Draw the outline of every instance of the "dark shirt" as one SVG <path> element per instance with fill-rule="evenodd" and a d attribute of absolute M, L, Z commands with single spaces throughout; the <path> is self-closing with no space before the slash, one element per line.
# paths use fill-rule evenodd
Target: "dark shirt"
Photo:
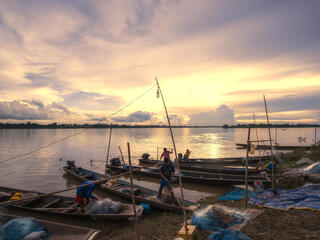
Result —
<path fill-rule="evenodd" d="M 81 187 L 77 188 L 77 195 L 80 197 L 84 197 L 93 198 L 93 197 L 92 193 L 96 186 L 96 184 L 91 184 L 91 185 L 83 187 Z M 84 185 L 89 183 L 93 181 L 87 181 L 85 182 L 84 182 L 80 185 Z"/>
<path fill-rule="evenodd" d="M 170 162 L 169 164 L 163 164 L 160 169 L 161 172 L 169 181 L 174 172 L 175 171 L 173 166 Z"/>

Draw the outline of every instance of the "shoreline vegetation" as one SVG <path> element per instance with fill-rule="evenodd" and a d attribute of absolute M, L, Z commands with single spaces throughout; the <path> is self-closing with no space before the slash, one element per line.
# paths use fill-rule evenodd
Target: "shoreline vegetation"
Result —
<path fill-rule="evenodd" d="M 111 128 L 109 127 L 116 128 L 169 128 L 169 125 L 141 125 L 135 124 L 137 125 L 119 124 L 104 124 L 100 123 L 94 124 L 66 124 L 62 123 L 60 124 L 56 123 L 46 124 L 41 124 L 28 122 L 26 123 L 0 123 L 0 129 L 56 129 L 60 128 L 64 129 L 83 128 Z M 231 128 L 248 128 L 249 126 L 253 128 L 267 128 L 269 124 L 246 124 L 228 125 L 226 124 L 222 126 L 208 126 L 186 125 L 173 125 L 172 128 L 222 128 L 226 129 Z M 270 128 L 313 128 L 320 127 L 320 124 L 270 124 Z"/>

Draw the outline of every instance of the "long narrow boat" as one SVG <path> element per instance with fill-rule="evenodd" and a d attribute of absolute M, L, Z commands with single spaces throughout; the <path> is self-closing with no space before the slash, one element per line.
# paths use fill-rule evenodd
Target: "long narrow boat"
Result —
<path fill-rule="evenodd" d="M 95 240 L 98 235 L 100 231 L 95 229 L 87 228 L 71 225 L 42 220 L 33 218 L 34 221 L 41 226 L 46 228 L 47 231 L 51 234 L 50 236 L 50 240 L 75 240 L 75 236 L 77 240 Z M 0 214 L 1 223 L 5 224 L 9 221 L 17 218 L 21 218 L 20 216 L 9 214 L 4 214 Z"/>
<path fill-rule="evenodd" d="M 290 145 L 292 146 L 278 145 L 272 145 L 273 149 L 278 150 L 292 150 L 299 149 L 310 150 L 311 148 L 311 146 L 296 146 Z M 270 150 L 271 148 L 271 146 L 269 145 L 257 145 L 256 144 L 255 149 L 262 150 Z M 239 149 L 243 149 L 247 148 L 247 144 L 246 143 L 242 144 L 243 143 L 237 143 L 236 145 Z"/>
<path fill-rule="evenodd" d="M 50 215 L 54 215 L 64 217 L 81 218 L 85 218 L 90 219 L 95 221 L 110 220 L 127 220 L 130 218 L 134 217 L 134 213 L 133 206 L 130 204 L 121 203 L 121 209 L 119 213 L 115 214 L 81 214 L 77 213 L 76 209 L 78 205 L 73 197 L 68 197 L 56 195 L 48 195 L 46 196 L 27 201 L 20 201 L 14 202 L 8 205 L 9 207 L 33 212 L 37 212 Z M 32 192 L 23 190 L 4 187 L 0 187 L 0 201 L 6 201 L 10 199 L 15 193 L 21 193 L 25 197 L 38 195 L 43 193 L 36 192 Z M 141 217 L 143 208 L 140 206 L 136 206 L 137 212 Z"/>
<path fill-rule="evenodd" d="M 181 169 L 199 172 L 219 173 L 224 174 L 240 175 L 244 175 L 245 173 L 245 168 L 243 167 L 230 167 L 216 166 L 205 164 L 184 163 L 180 163 L 179 165 Z M 139 164 L 158 165 L 163 164 L 163 161 L 158 160 L 146 159 L 139 159 Z M 252 168 L 248 168 L 248 173 L 252 175 L 256 173 L 256 170 Z"/>
<path fill-rule="evenodd" d="M 244 166 L 246 161 L 245 157 L 236 157 L 232 158 L 191 158 L 187 160 L 179 160 L 179 163 L 183 164 L 187 164 L 204 165 L 204 164 L 209 165 L 215 166 L 219 165 L 230 166 Z M 258 163 L 259 161 L 263 161 L 270 160 L 270 156 L 253 156 L 255 157 L 250 157 L 248 158 L 248 162 L 250 165 L 254 165 Z M 142 158 L 138 160 L 140 163 L 144 163 L 148 164 L 153 162 L 154 163 L 155 163 L 160 160 L 153 160 L 144 158 Z"/>
<path fill-rule="evenodd" d="M 183 182 L 188 182 L 208 184 L 221 185 L 239 185 L 245 183 L 245 179 L 243 175 L 235 175 L 225 174 L 211 173 L 199 172 L 185 171 L 181 171 L 181 178 Z M 137 175 L 143 176 L 154 177 L 160 179 L 160 169 L 158 168 L 133 166 L 133 173 Z M 122 172 L 128 172 L 130 167 L 126 166 L 115 166 L 107 163 L 106 167 L 113 171 Z M 247 182 L 252 183 L 257 180 L 263 182 L 267 182 L 266 178 L 262 177 L 257 177 L 249 176 Z M 177 175 L 175 178 L 177 182 L 178 180 Z"/>
<path fill-rule="evenodd" d="M 149 203 L 152 207 L 157 208 L 162 210 L 180 212 L 182 211 L 181 203 L 181 199 L 176 199 L 174 205 L 172 205 L 168 195 L 162 194 L 162 199 L 160 200 L 157 199 L 157 191 L 146 188 L 138 185 L 134 185 L 135 201 L 138 203 Z M 114 183 L 110 181 L 99 186 L 100 189 L 109 193 L 125 199 L 131 201 L 131 192 L 130 183 L 124 180 L 116 179 Z M 81 168 L 67 166 L 63 168 L 66 173 L 82 181 L 91 180 L 96 180 L 108 177 L 105 175 Z M 185 200 L 184 203 L 187 211 L 192 211 L 198 207 L 198 204 Z"/>

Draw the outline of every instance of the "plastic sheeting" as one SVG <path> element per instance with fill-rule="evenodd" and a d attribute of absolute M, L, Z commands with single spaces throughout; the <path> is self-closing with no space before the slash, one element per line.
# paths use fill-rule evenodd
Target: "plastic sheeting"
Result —
<path fill-rule="evenodd" d="M 86 208 L 85 214 L 116 214 L 120 212 L 122 206 L 121 202 L 116 202 L 105 200 L 100 200 L 93 202 L 94 203 L 88 205 Z"/>
<path fill-rule="evenodd" d="M 296 209 L 305 209 L 316 210 L 320 211 L 320 184 L 314 184 L 303 187 L 291 190 L 276 189 L 277 194 L 273 194 L 272 189 L 267 190 L 260 193 L 250 198 L 249 203 L 265 207 L 281 209 L 285 210 L 293 208 Z"/>
<path fill-rule="evenodd" d="M 218 198 L 220 200 L 241 200 L 245 198 L 245 190 L 243 189 L 237 189 L 233 191 L 228 193 L 224 193 L 223 196 Z M 255 194 L 254 192 L 248 191 L 249 197 L 253 197 Z"/>
<path fill-rule="evenodd" d="M 45 228 L 41 226 L 37 223 L 31 218 L 17 218 L 9 221 L 0 228 L 0 240 L 18 240 L 22 239 L 29 234 L 36 231 L 45 231 Z M 48 237 L 48 236 L 49 235 L 45 236 Z"/>
<path fill-rule="evenodd" d="M 317 162 L 312 164 L 302 169 L 301 172 L 306 173 L 319 173 L 320 175 L 320 161 Z"/>
<path fill-rule="evenodd" d="M 223 230 L 218 232 L 218 233 L 211 234 L 209 237 L 209 240 L 251 240 L 248 236 L 241 232 L 230 229 L 226 229 L 228 230 Z"/>

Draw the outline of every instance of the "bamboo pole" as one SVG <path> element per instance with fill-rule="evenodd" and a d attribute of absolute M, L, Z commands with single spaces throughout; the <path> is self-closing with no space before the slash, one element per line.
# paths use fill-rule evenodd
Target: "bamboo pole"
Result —
<path fill-rule="evenodd" d="M 248 129 L 247 146 L 246 157 L 246 161 L 245 178 L 245 206 L 247 209 L 248 203 L 248 157 L 250 149 L 250 135 L 251 129 L 249 124 Z"/>
<path fill-rule="evenodd" d="M 125 166 L 125 163 L 123 155 L 121 149 L 120 145 L 119 148 L 119 149 L 121 156 L 122 161 Z"/>
<path fill-rule="evenodd" d="M 172 129 L 169 116 L 165 102 L 160 86 L 158 81 L 156 77 L 155 78 L 162 100 L 166 114 L 169 127 L 172 141 L 174 149 L 175 157 L 175 161 L 177 168 L 178 175 L 179 181 L 179 185 L 181 193 L 182 204 L 184 217 L 184 225 L 185 229 L 186 237 L 187 240 L 189 239 L 188 233 L 188 229 L 186 215 L 185 205 L 184 200 L 184 196 L 183 191 L 182 182 L 179 164 L 176 147 L 175 143 Z"/>
<path fill-rule="evenodd" d="M 258 130 L 256 124 L 256 120 L 254 112 L 253 113 L 253 117 L 256 131 L 256 135 L 257 141 L 258 142 L 257 145 L 259 145 L 259 143 Z M 258 150 L 259 156 L 261 156 L 261 154 L 260 149 Z"/>
<path fill-rule="evenodd" d="M 273 155 L 273 151 L 271 135 L 270 125 L 268 113 L 266 101 L 265 95 L 263 95 L 265 108 L 266 115 L 268 127 L 269 138 L 270 144 L 271 159 L 272 167 L 272 190 L 274 190 L 274 172 L 273 159 L 274 159 Z"/>
<path fill-rule="evenodd" d="M 135 226 L 136 236 L 138 240 L 142 239 L 141 238 L 138 223 L 138 219 L 136 211 L 135 202 L 135 197 L 133 187 L 133 178 L 132 167 L 131 160 L 130 149 L 130 145 L 128 141 L 127 145 L 128 149 L 128 159 L 130 170 L 130 179 L 131 193 L 132 203 L 134 211 L 135 221 Z"/>
<path fill-rule="evenodd" d="M 109 140 L 108 143 L 107 155 L 106 160 L 106 166 L 108 164 L 109 158 L 110 147 L 111 141 L 112 127 L 112 123 L 110 126 Z"/>
<path fill-rule="evenodd" d="M 80 187 L 84 187 L 101 182 L 101 183 L 113 178 L 116 178 L 127 175 L 130 172 L 126 172 L 121 174 L 108 177 L 103 179 L 97 180 L 87 184 L 74 186 L 66 189 L 53 192 L 49 193 L 46 193 L 35 196 L 28 197 L 23 199 L 11 200 L 4 202 L 0 203 L 0 206 L 10 204 L 16 202 L 21 202 L 29 200 L 33 200 L 34 199 L 56 194 L 72 190 Z"/>

